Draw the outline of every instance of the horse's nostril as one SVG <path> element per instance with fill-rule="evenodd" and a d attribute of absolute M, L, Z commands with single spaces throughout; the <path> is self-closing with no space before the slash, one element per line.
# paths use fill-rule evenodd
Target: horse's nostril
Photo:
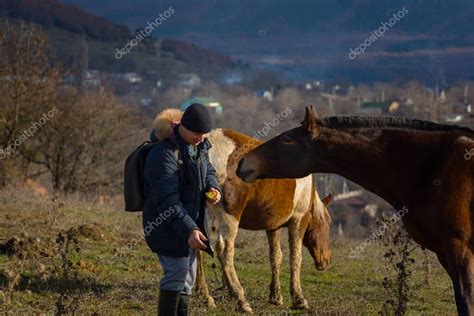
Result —
<path fill-rule="evenodd" d="M 239 162 L 238 165 L 237 172 L 236 172 L 239 177 L 243 179 L 245 179 L 249 177 L 255 170 L 252 169 L 248 170 L 242 170 L 242 166 L 244 159 L 243 157 Z"/>
<path fill-rule="evenodd" d="M 237 170 L 240 171 L 241 169 L 242 163 L 243 165 L 244 158 L 243 158 L 239 161 Z"/>
<path fill-rule="evenodd" d="M 249 170 L 245 171 L 238 171 L 238 176 L 242 178 L 242 179 L 246 179 L 250 176 L 251 176 L 254 171 L 255 170 Z"/>

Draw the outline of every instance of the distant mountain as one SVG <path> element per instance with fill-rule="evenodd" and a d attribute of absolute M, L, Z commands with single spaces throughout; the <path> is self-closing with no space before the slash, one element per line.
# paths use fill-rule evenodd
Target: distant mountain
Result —
<path fill-rule="evenodd" d="M 191 42 L 215 51 L 293 76 L 297 80 L 317 79 L 359 82 L 419 80 L 430 83 L 441 83 L 467 79 L 474 80 L 474 30 L 472 19 L 474 15 L 474 2 L 470 0 L 359 0 L 344 1 L 322 0 L 207 0 L 193 1 L 135 0 L 60 0 L 64 3 L 71 3 L 134 29 L 144 27 L 172 5 L 175 13 L 152 33 L 157 38 L 173 38 Z M 405 7 L 407 13 L 367 48 L 366 52 L 353 60 L 348 57 L 349 53 L 367 39 L 371 34 Z"/>
<path fill-rule="evenodd" d="M 206 49 L 199 48 L 192 44 L 175 40 L 165 39 L 161 41 L 161 50 L 173 53 L 176 59 L 188 63 L 200 63 L 206 65 L 212 65 L 223 68 L 232 67 L 233 63 L 230 57 L 225 56 Z"/>
<path fill-rule="evenodd" d="M 75 4 L 89 11 L 127 25 L 133 29 L 139 28 L 171 6 L 177 11 L 173 18 L 173 23 L 162 25 L 156 35 L 177 35 L 187 33 L 200 33 L 220 35 L 226 35 L 238 33 L 256 36 L 261 28 L 268 33 L 293 33 L 299 32 L 310 33 L 330 32 L 334 33 L 349 32 L 369 32 L 403 8 L 407 7 L 409 18 L 398 24 L 395 32 L 409 34 L 430 34 L 439 37 L 473 38 L 471 23 L 474 7 L 472 0 L 358 0 L 343 1 L 323 0 L 233 0 L 219 1 L 215 0 L 185 1 L 143 0 L 60 0 L 64 3 Z"/>
<path fill-rule="evenodd" d="M 229 57 L 184 41 L 175 39 L 155 40 L 151 37 L 142 36 L 140 40 L 135 39 L 138 34 L 133 34 L 128 27 L 113 23 L 104 18 L 85 12 L 81 8 L 68 4 L 63 4 L 53 0 L 0 0 L 0 19 L 8 19 L 15 20 L 20 19 L 39 24 L 44 27 L 48 34 L 56 57 L 65 64 L 74 68 L 78 65 L 79 59 L 87 60 L 88 68 L 111 72 L 136 72 L 144 75 L 152 81 L 165 78 L 172 81 L 177 79 L 181 73 L 196 73 L 202 78 L 207 78 L 221 72 L 231 69 L 235 66 L 234 61 Z M 116 58 L 118 50 L 123 50 L 133 39 L 138 42 L 132 47 L 127 48 L 131 51 Z M 85 53 L 88 58 L 83 58 Z"/>
<path fill-rule="evenodd" d="M 55 27 L 79 34 L 83 33 L 94 39 L 108 41 L 129 39 L 131 33 L 130 29 L 126 26 L 114 24 L 106 19 L 85 12 L 81 9 L 75 6 L 62 4 L 52 0 L 0 0 L 0 11 L 1 15 L 12 18 L 21 19 L 28 21 L 37 23 L 47 28 Z"/>

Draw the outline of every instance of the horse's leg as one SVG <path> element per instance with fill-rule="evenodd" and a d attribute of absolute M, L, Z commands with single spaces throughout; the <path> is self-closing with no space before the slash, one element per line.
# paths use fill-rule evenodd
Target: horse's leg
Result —
<path fill-rule="evenodd" d="M 222 211 L 219 226 L 218 240 L 216 244 L 216 251 L 219 257 L 225 280 L 229 290 L 230 294 L 238 299 L 237 305 L 237 309 L 243 312 L 252 313 L 252 310 L 244 295 L 244 291 L 237 276 L 234 265 L 234 245 L 238 230 L 238 225 L 239 223 L 236 218 Z"/>
<path fill-rule="evenodd" d="M 294 308 L 305 309 L 309 307 L 307 300 L 304 298 L 300 282 L 300 277 L 302 257 L 302 239 L 300 236 L 299 227 L 300 229 L 300 220 L 296 219 L 290 220 L 288 227 L 290 250 L 290 268 L 291 272 L 290 281 L 290 292 L 292 299 Z"/>
<path fill-rule="evenodd" d="M 284 302 L 280 292 L 281 288 L 280 283 L 280 269 L 282 261 L 282 254 L 280 242 L 281 233 L 281 229 L 274 229 L 276 230 L 266 231 L 269 245 L 269 249 L 270 261 L 272 272 L 272 280 L 270 286 L 270 292 L 269 301 L 271 304 L 280 305 Z"/>
<path fill-rule="evenodd" d="M 470 249 L 464 242 L 457 240 L 451 241 L 445 249 L 448 272 L 452 280 L 458 314 L 464 316 L 470 316 L 474 315 L 473 277 L 474 267 L 474 257 Z"/>
<path fill-rule="evenodd" d="M 208 221 L 212 223 L 213 230 L 216 232 L 217 236 L 214 240 L 215 240 L 214 249 L 219 260 L 223 255 L 225 246 L 224 242 L 224 238 L 222 236 L 222 231 L 228 229 L 227 225 L 223 221 L 223 217 L 221 212 L 226 212 L 221 208 L 213 208 L 212 206 L 208 208 L 210 209 Z M 223 269 L 221 267 L 222 276 L 221 274 L 222 279 L 221 279 L 223 288 L 226 284 L 226 280 Z"/>
<path fill-rule="evenodd" d="M 215 308 L 216 306 L 214 300 L 211 295 L 210 295 L 205 277 L 204 270 L 204 257 L 201 251 L 197 249 L 196 254 L 197 265 L 196 288 L 196 293 L 200 296 L 204 297 L 207 302 L 208 308 Z"/>

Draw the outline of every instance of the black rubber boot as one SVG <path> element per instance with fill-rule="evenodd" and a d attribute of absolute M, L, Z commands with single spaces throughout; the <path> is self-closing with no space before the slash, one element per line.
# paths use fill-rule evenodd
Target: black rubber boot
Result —
<path fill-rule="evenodd" d="M 188 314 L 188 304 L 190 296 L 189 295 L 181 294 L 180 293 L 180 298 L 178 306 L 177 315 L 178 316 L 187 316 Z"/>
<path fill-rule="evenodd" d="M 158 316 L 175 316 L 177 315 L 178 307 L 180 299 L 180 292 L 178 291 L 160 290 L 159 298 L 158 311 Z"/>

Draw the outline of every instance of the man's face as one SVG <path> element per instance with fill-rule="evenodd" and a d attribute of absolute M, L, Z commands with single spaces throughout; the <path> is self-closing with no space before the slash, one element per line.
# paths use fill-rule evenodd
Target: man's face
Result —
<path fill-rule="evenodd" d="M 199 145 L 201 143 L 208 137 L 209 133 L 198 133 L 190 130 L 186 128 L 182 125 L 179 126 L 179 131 L 182 138 L 189 144 L 195 145 Z"/>

